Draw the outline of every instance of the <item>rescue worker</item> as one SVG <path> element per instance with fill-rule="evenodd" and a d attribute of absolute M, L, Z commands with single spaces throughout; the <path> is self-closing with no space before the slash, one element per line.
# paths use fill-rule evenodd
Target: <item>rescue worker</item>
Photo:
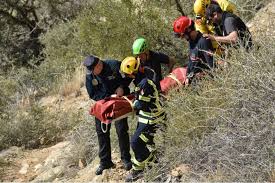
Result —
<path fill-rule="evenodd" d="M 203 37 L 201 32 L 195 30 L 195 22 L 188 17 L 184 16 L 179 16 L 174 22 L 173 26 L 174 34 L 179 38 L 185 38 L 189 43 L 189 59 L 187 71 L 187 78 L 185 82 L 187 86 L 198 73 L 205 73 L 207 69 L 208 70 L 212 69 L 214 66 L 213 54 L 214 50 L 212 45 L 211 40 L 207 39 Z"/>
<path fill-rule="evenodd" d="M 130 93 L 129 84 L 131 83 L 131 79 L 127 78 L 123 78 L 120 72 L 120 66 L 121 62 L 114 60 L 108 60 L 102 61 L 97 57 L 93 55 L 86 57 L 83 64 L 87 67 L 86 82 L 86 88 L 90 98 L 96 101 L 109 97 L 113 94 L 120 96 L 126 95 Z M 101 121 L 95 117 L 96 132 L 97 132 L 99 147 L 99 152 L 100 164 L 96 170 L 94 174 L 98 175 L 102 174 L 103 170 L 115 167 L 115 166 L 111 159 L 110 129 L 110 125 L 106 126 L 107 130 L 103 132 Z M 122 119 L 122 120 L 115 122 L 116 131 L 118 136 L 121 158 L 125 169 L 129 171 L 132 167 L 130 151 L 130 146 L 129 139 L 127 118 Z"/>
<path fill-rule="evenodd" d="M 220 43 L 225 43 L 229 45 L 233 44 L 238 47 L 241 46 L 247 49 L 248 50 L 253 47 L 252 46 L 252 38 L 251 34 L 249 30 L 245 24 L 239 17 L 234 14 L 227 12 L 223 12 L 221 8 L 218 5 L 212 4 L 207 7 L 206 14 L 208 20 L 214 23 L 220 27 L 221 31 L 221 33 L 217 35 L 205 34 L 203 35 L 206 37 L 212 40 L 214 40 Z"/>
<path fill-rule="evenodd" d="M 166 114 L 164 110 L 160 101 L 159 94 L 155 81 L 156 79 L 156 74 L 153 69 L 146 66 L 142 69 L 145 77 L 138 83 L 136 91 L 136 97 L 133 103 L 133 110 L 137 111 L 138 117 L 138 122 L 137 127 L 135 132 L 131 138 L 131 145 L 134 155 L 132 158 L 133 167 L 131 173 L 127 175 L 125 182 L 133 181 L 137 180 L 143 175 L 143 171 L 148 164 L 155 161 L 155 150 L 149 150 L 148 145 L 154 145 L 154 135 L 157 129 L 161 127 L 163 123 L 166 119 Z M 129 77 L 134 78 L 138 74 L 140 66 L 140 61 L 134 57 L 126 57 L 123 61 L 121 65 L 121 71 Z"/>
<path fill-rule="evenodd" d="M 158 52 L 153 51 L 149 49 L 149 46 L 147 41 L 145 38 L 139 37 L 141 38 L 136 39 L 133 44 L 132 47 L 132 51 L 136 58 L 139 58 L 141 62 L 141 66 L 143 67 L 145 66 L 149 67 L 155 71 L 156 75 L 156 81 L 157 89 L 160 90 L 160 83 L 159 83 L 163 78 L 161 69 L 161 65 L 164 64 L 168 66 L 168 71 L 169 73 L 172 72 L 174 65 L 176 62 L 174 58 L 172 57 L 170 57 L 165 54 Z"/>
<path fill-rule="evenodd" d="M 211 4 L 217 4 L 222 10 L 223 11 L 231 12 L 232 14 L 235 10 L 236 12 L 236 5 L 229 0 L 195 0 L 194 7 L 193 7 L 195 15 L 195 24 L 196 30 L 197 30 L 204 34 L 215 34 L 214 28 L 213 25 L 207 23 L 206 12 L 206 8 Z"/>
<path fill-rule="evenodd" d="M 236 5 L 229 0 L 195 0 L 194 7 L 193 7 L 195 15 L 195 24 L 196 30 L 201 32 L 203 34 L 219 34 L 220 30 L 207 20 L 206 15 L 206 8 L 211 4 L 216 4 L 221 7 L 222 11 L 232 12 L 236 11 Z M 214 40 L 212 40 L 212 43 L 213 47 L 215 50 L 216 55 L 221 56 L 225 55 L 224 54 L 224 48 L 220 45 Z"/>

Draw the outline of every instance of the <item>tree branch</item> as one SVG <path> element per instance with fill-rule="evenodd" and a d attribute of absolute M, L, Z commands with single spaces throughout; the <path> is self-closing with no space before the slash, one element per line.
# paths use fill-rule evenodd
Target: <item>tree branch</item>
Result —
<path fill-rule="evenodd" d="M 180 0 L 175 0 L 177 6 L 177 10 L 183 15 L 181 16 L 185 16 L 185 14 L 179 1 Z"/>

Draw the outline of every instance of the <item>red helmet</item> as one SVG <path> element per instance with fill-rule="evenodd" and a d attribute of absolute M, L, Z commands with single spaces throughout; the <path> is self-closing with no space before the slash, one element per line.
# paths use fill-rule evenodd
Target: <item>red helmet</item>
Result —
<path fill-rule="evenodd" d="M 174 21 L 173 29 L 175 33 L 184 33 L 186 29 L 187 28 L 192 24 L 192 20 L 189 18 L 185 16 L 181 16 Z"/>

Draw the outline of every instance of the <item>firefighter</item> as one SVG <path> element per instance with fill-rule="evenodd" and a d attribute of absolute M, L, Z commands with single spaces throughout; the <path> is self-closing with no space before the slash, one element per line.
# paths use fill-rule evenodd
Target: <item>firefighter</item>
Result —
<path fill-rule="evenodd" d="M 154 135 L 157 129 L 164 126 L 162 125 L 166 119 L 166 114 L 164 110 L 160 101 L 159 94 L 158 90 L 156 86 L 156 74 L 153 69 L 146 66 L 143 69 L 140 65 L 140 61 L 134 57 L 128 57 L 123 60 L 121 67 L 121 71 L 127 76 L 133 78 L 140 72 L 143 72 L 145 77 L 137 84 L 136 97 L 133 103 L 133 110 L 137 111 L 138 117 L 138 122 L 136 130 L 131 139 L 131 146 L 134 153 L 132 160 L 133 167 L 131 173 L 128 174 L 125 181 L 127 182 L 134 181 L 138 179 L 143 175 L 143 171 L 146 166 L 150 163 L 155 161 L 155 151 L 148 148 L 149 145 L 154 145 Z M 138 69 L 142 68 L 142 71 Z"/>
<path fill-rule="evenodd" d="M 206 8 L 211 4 L 216 4 L 221 7 L 222 11 L 232 12 L 236 11 L 236 5 L 228 0 L 196 0 L 193 7 L 195 15 L 195 24 L 196 30 L 201 32 L 203 34 L 218 34 L 221 32 L 219 28 L 219 27 L 214 26 L 212 23 L 207 20 L 206 15 Z M 212 44 L 214 49 L 215 49 L 215 53 L 219 56 L 223 56 L 224 52 L 224 50 L 221 45 L 220 45 L 214 40 L 212 40 Z"/>
<path fill-rule="evenodd" d="M 187 70 L 187 78 L 185 82 L 187 86 L 192 80 L 195 76 L 197 76 L 202 73 L 206 73 L 206 71 L 211 69 L 214 67 L 214 63 L 213 56 L 214 49 L 210 40 L 203 37 L 202 33 L 198 31 L 196 31 L 194 21 L 192 20 L 188 17 L 184 16 L 180 16 L 174 21 L 173 28 L 175 36 L 179 38 L 183 38 L 187 40 L 189 44 L 189 60 Z"/>
<path fill-rule="evenodd" d="M 168 66 L 168 71 L 169 73 L 172 72 L 173 67 L 176 62 L 174 58 L 162 53 L 153 51 L 149 49 L 148 41 L 144 38 L 140 37 L 141 38 L 136 39 L 133 44 L 132 47 L 132 52 L 135 57 L 140 59 L 141 63 L 140 63 L 142 67 L 146 66 L 149 67 L 155 71 L 156 75 L 156 84 L 159 91 L 160 89 L 160 83 L 159 83 L 163 78 L 161 69 L 161 65 L 164 64 Z"/>
<path fill-rule="evenodd" d="M 215 34 L 214 28 L 213 25 L 209 24 L 207 24 L 206 12 L 206 8 L 211 4 L 216 4 L 221 7 L 222 11 L 225 11 L 233 13 L 235 10 L 236 12 L 236 5 L 228 0 L 196 0 L 193 7 L 195 15 L 195 24 L 196 30 L 197 30 L 204 34 Z"/>
<path fill-rule="evenodd" d="M 206 13 L 207 19 L 219 26 L 221 29 L 221 33 L 217 35 L 204 34 L 206 37 L 214 41 L 215 41 L 229 45 L 233 44 L 233 46 L 238 48 L 238 47 L 242 46 L 242 47 L 246 48 L 247 52 L 251 47 L 252 49 L 252 36 L 244 22 L 236 15 L 232 13 L 222 11 L 222 10 L 218 5 L 212 4 L 207 7 Z"/>
<path fill-rule="evenodd" d="M 97 56 L 92 55 L 87 57 L 84 61 L 83 65 L 87 67 L 86 82 L 86 88 L 90 98 L 96 101 L 109 97 L 113 94 L 120 96 L 126 95 L 130 93 L 129 84 L 131 83 L 131 79 L 127 78 L 123 78 L 120 72 L 120 66 L 121 62 L 114 60 L 108 60 L 102 61 Z M 110 131 L 110 125 L 106 125 L 107 131 L 103 131 L 101 121 L 95 117 L 96 132 L 97 132 L 99 147 L 99 152 L 100 164 L 96 170 L 94 174 L 98 175 L 102 174 L 103 170 L 106 169 L 112 168 L 115 166 L 111 159 Z M 122 161 L 125 169 L 129 171 L 132 167 L 130 152 L 130 146 L 129 139 L 127 118 L 122 119 L 122 120 L 115 122 L 116 131 L 118 136 L 121 156 Z"/>

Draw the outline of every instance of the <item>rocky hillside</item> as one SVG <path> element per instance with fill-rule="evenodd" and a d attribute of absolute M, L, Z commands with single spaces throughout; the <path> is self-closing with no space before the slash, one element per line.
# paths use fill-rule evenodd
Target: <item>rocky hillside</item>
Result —
<path fill-rule="evenodd" d="M 25 182 L 30 181 L 37 182 L 48 181 L 46 182 L 57 181 L 88 182 L 115 181 L 123 181 L 127 172 L 123 169 L 117 153 L 117 149 L 114 149 L 113 156 L 114 161 L 116 164 L 116 168 L 104 171 L 103 175 L 99 176 L 94 176 L 94 172 L 98 163 L 98 159 L 97 158 L 87 165 L 86 165 L 84 160 L 72 156 L 77 149 L 76 144 L 70 141 L 64 141 L 53 146 L 40 149 L 30 150 L 24 150 L 23 148 L 13 147 L 7 150 L 0 152 L 0 159 L 4 160 L 1 172 L 2 180 L 0 181 L 16 181 Z M 255 40 L 261 40 L 262 36 L 272 37 L 275 38 L 275 26 L 274 22 L 275 16 L 275 1 L 273 0 L 269 5 L 261 9 L 257 14 L 248 24 Z M 79 93 L 71 95 L 67 97 L 55 96 L 48 97 L 41 100 L 40 104 L 47 107 L 51 110 L 55 110 L 55 108 L 66 110 L 69 108 L 76 110 L 83 110 L 88 117 L 87 110 L 92 103 L 88 98 L 85 88 L 83 86 Z M 168 181 L 172 181 L 181 174 L 188 172 L 188 167 L 182 165 L 171 171 L 170 179 Z M 275 181 L 275 171 L 274 173 L 274 177 L 273 181 Z"/>
<path fill-rule="evenodd" d="M 256 40 L 261 40 L 263 36 L 272 37 L 274 38 L 275 36 L 275 25 L 273 21 L 275 17 L 275 1 L 273 0 L 268 4 L 268 5 L 260 10 L 257 14 L 248 24 L 249 29 L 253 35 L 253 38 Z"/>

